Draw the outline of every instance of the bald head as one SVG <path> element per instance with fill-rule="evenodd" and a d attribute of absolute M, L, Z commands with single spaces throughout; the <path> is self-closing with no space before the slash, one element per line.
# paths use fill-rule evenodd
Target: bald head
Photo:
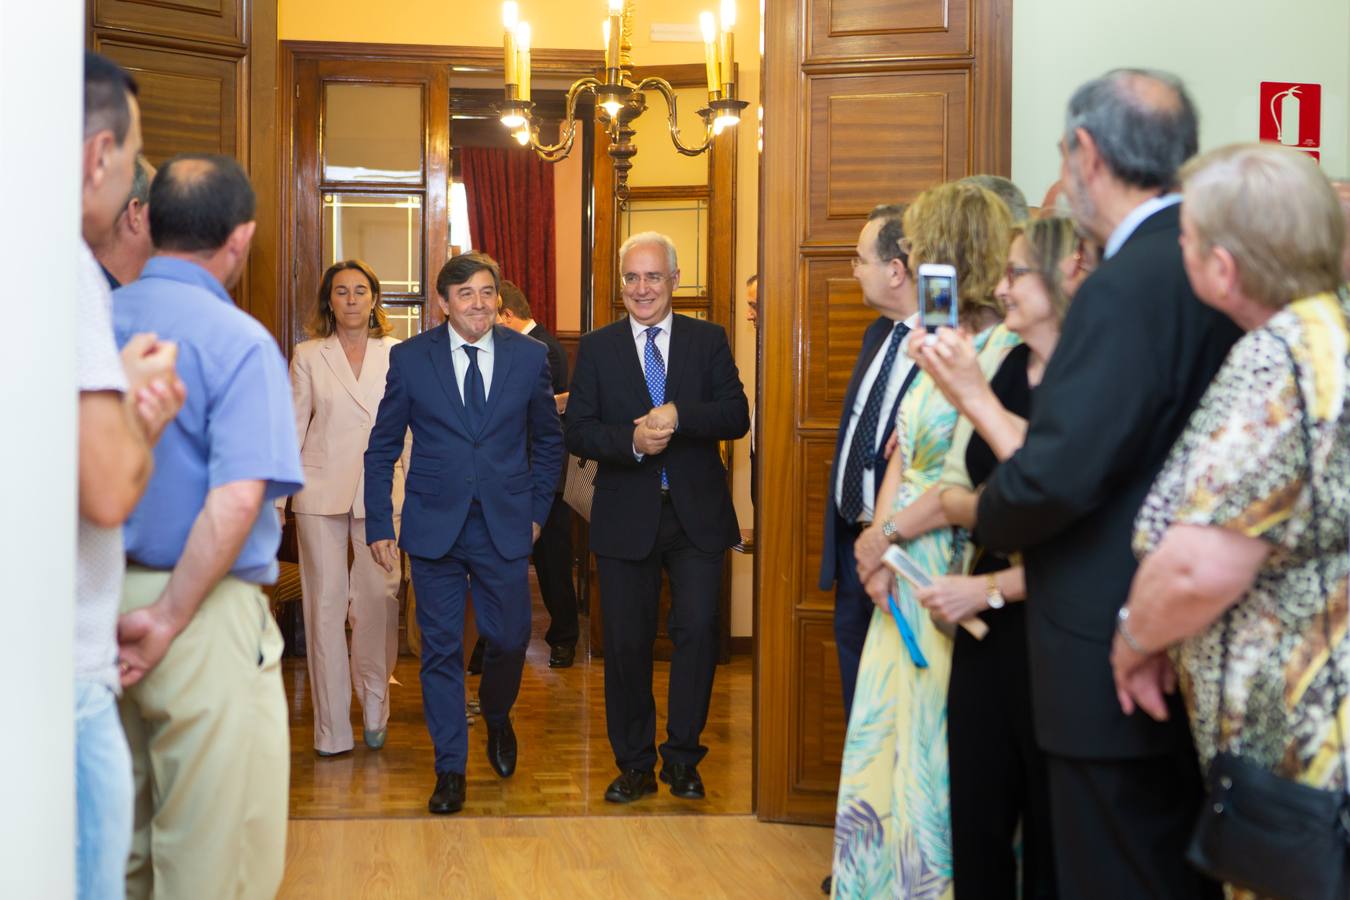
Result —
<path fill-rule="evenodd" d="M 150 195 L 150 226 L 155 247 L 161 251 L 188 252 L 212 252 L 222 247 L 237 227 L 254 220 L 255 195 L 246 175 L 235 160 L 222 155 L 193 154 L 175 157 L 167 162 L 154 178 Z"/>

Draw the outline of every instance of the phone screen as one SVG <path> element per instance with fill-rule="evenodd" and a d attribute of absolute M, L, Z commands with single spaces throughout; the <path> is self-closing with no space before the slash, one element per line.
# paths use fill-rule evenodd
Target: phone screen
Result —
<path fill-rule="evenodd" d="M 931 333 L 939 327 L 955 327 L 956 323 L 954 304 L 954 278 L 949 275 L 926 275 L 922 278 L 921 289 L 921 307 L 923 327 Z"/>

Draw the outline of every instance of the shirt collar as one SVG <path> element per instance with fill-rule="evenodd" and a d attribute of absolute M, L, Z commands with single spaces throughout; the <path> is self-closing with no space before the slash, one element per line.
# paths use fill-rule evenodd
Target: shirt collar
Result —
<path fill-rule="evenodd" d="M 629 320 L 634 339 L 645 338 L 646 333 L 648 328 L 653 326 L 641 324 L 630 315 Z M 663 320 L 654 324 L 661 329 L 661 334 L 670 337 L 674 314 L 672 309 Z"/>
<path fill-rule="evenodd" d="M 1182 199 L 1181 193 L 1169 193 L 1146 201 L 1133 209 L 1120 223 L 1109 237 L 1104 249 L 1103 258 L 1109 259 L 1116 254 L 1142 223 L 1158 211 L 1180 203 Z"/>
<path fill-rule="evenodd" d="M 155 256 L 148 261 L 142 273 L 142 278 L 160 278 L 198 286 L 211 292 L 219 299 L 232 305 L 234 301 L 226 290 L 214 276 L 199 264 L 176 257 Z"/>
<path fill-rule="evenodd" d="M 473 346 L 489 354 L 493 352 L 493 341 L 495 326 L 491 328 L 480 338 L 476 341 L 471 343 L 463 339 L 455 329 L 447 321 L 446 325 L 450 341 L 450 350 L 453 352 L 463 346 L 468 345 Z"/>
<path fill-rule="evenodd" d="M 537 327 L 537 323 L 535 320 L 531 319 L 525 327 L 523 328 L 521 333 L 527 335 L 531 333 Z"/>

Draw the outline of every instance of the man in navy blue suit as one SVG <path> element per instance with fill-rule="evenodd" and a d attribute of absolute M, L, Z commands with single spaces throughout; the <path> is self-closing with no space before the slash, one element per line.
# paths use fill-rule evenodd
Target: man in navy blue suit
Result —
<path fill-rule="evenodd" d="M 862 650 L 874 607 L 858 576 L 853 545 L 875 518 L 889 525 L 886 515 L 876 515 L 874 504 L 886 467 L 885 447 L 893 431 L 899 403 L 915 372 L 905 351 L 908 332 L 916 322 L 917 291 L 908 267 L 901 223 L 903 204 L 876 206 L 861 231 L 852 263 L 866 305 L 881 314 L 868 328 L 844 400 L 827 496 L 819 587 L 823 590 L 835 589 L 834 627 L 842 683 L 845 718 L 851 709 Z M 894 540 L 894 531 L 883 536 Z"/>
<path fill-rule="evenodd" d="M 485 254 L 469 253 L 453 257 L 438 274 L 436 289 L 446 323 L 392 348 L 385 392 L 365 455 L 367 536 L 374 559 L 391 572 L 399 563 L 391 506 L 392 467 L 402 452 L 406 430 L 411 427 L 413 439 L 399 545 L 410 555 L 422 641 L 421 679 L 425 714 L 435 749 L 436 786 L 428 803 L 431 813 L 454 813 L 463 807 L 468 743 L 464 702 L 463 628 L 465 599 L 471 585 L 479 631 L 487 640 L 479 696 L 488 731 L 487 758 L 502 778 L 514 773 L 518 747 L 508 714 L 517 696 L 530 632 L 529 555 L 552 506 L 563 459 L 561 429 L 555 405 L 546 346 L 497 324 L 499 266 Z"/>

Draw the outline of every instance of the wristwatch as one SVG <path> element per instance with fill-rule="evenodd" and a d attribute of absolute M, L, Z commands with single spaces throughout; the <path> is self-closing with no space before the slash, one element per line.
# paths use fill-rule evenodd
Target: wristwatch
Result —
<path fill-rule="evenodd" d="M 987 581 L 986 600 L 989 607 L 996 610 L 1004 607 L 1006 601 L 998 587 L 994 573 L 989 573 L 986 577 Z"/>
<path fill-rule="evenodd" d="M 891 543 L 895 543 L 898 538 L 898 530 L 892 519 L 888 518 L 882 523 L 882 533 Z"/>

